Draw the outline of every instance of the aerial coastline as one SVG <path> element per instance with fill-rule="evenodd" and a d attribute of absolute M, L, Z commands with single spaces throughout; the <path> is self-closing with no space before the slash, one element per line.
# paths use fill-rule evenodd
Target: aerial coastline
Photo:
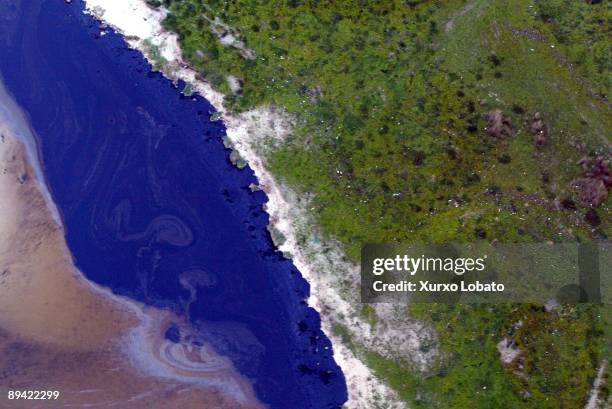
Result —
<path fill-rule="evenodd" d="M 208 100 L 215 108 L 224 124 L 231 146 L 254 171 L 259 182 L 259 188 L 265 192 L 268 198 L 265 208 L 270 217 L 270 229 L 274 236 L 281 237 L 277 242 L 278 249 L 289 256 L 311 287 L 308 303 L 320 313 L 322 328 L 333 344 L 335 360 L 342 369 L 347 381 L 349 399 L 345 406 L 349 408 L 370 407 L 382 399 L 389 409 L 406 407 L 394 391 L 378 379 L 370 369 L 348 347 L 334 329 L 338 323 L 359 330 L 362 341 L 375 349 L 395 345 L 395 349 L 405 349 L 414 354 L 415 361 L 424 365 L 427 357 L 417 357 L 419 344 L 430 336 L 423 329 L 397 319 L 385 332 L 386 342 L 381 342 L 380 336 L 375 336 L 368 322 L 361 319 L 355 309 L 358 280 L 358 266 L 346 258 L 340 248 L 332 242 L 324 244 L 318 242 L 315 228 L 306 208 L 307 202 L 299 199 L 289 188 L 281 184 L 267 168 L 264 157 L 266 146 L 284 140 L 292 130 L 292 118 L 276 107 L 262 107 L 238 114 L 232 113 L 225 107 L 223 94 L 216 90 L 183 60 L 176 34 L 165 30 L 161 24 L 166 15 L 164 8 L 152 9 L 142 0 L 119 2 L 103 0 L 85 0 L 87 11 L 104 23 L 100 27 L 102 36 L 109 25 L 122 34 L 130 46 L 142 52 L 147 59 L 168 78 L 176 82 L 183 81 L 188 85 L 189 92 L 196 92 Z M 337 275 L 341 270 L 345 278 L 349 278 L 349 292 L 338 282 Z M 393 309 L 382 305 L 377 308 L 383 316 Z"/>
<path fill-rule="evenodd" d="M 77 267 L 89 280 L 137 302 L 170 311 L 183 318 L 158 328 L 171 343 L 162 343 L 164 362 L 179 371 L 188 371 L 193 364 L 184 360 L 177 341 L 195 344 L 214 368 L 228 359 L 242 376 L 248 379 L 258 398 L 271 407 L 335 407 L 346 401 L 346 386 L 343 374 L 333 358 L 330 341 L 321 330 L 319 314 L 305 302 L 310 288 L 294 265 L 275 248 L 266 229 L 270 216 L 264 211 L 265 193 L 249 188 L 258 184 L 252 170 L 231 165 L 230 151 L 224 147 L 225 127 L 211 115 L 214 109 L 201 95 L 180 94 L 181 82 L 174 83 L 155 71 L 139 51 L 129 48 L 123 36 L 83 12 L 83 2 L 69 4 L 47 1 L 22 0 L 16 14 L 8 14 L 8 27 L 0 33 L 8 44 L 2 50 L 0 68 L 6 84 L 36 133 L 47 186 L 62 217 L 66 242 Z M 160 368 L 153 360 L 144 371 L 158 373 Z M 146 331 L 131 332 L 127 340 L 150 333 Z M 131 342 L 132 352 L 138 352 L 138 342 Z M 213 350 L 206 352 L 201 345 L 210 345 Z M 129 355 L 139 361 L 143 354 Z"/>
<path fill-rule="evenodd" d="M 611 407 L 612 307 L 610 303 L 612 212 L 611 28 L 612 6 L 602 1 L 505 0 L 290 1 L 140 0 L 19 0 L 0 3 L 0 409 L 70 407 L 246 409 L 535 409 L 601 409 Z"/>

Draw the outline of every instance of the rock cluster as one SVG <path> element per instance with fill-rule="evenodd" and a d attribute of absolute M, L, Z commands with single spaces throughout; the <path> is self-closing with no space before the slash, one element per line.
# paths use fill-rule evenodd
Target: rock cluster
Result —
<path fill-rule="evenodd" d="M 497 138 L 502 138 L 506 136 L 510 136 L 512 133 L 512 124 L 509 118 L 503 115 L 502 111 L 499 109 L 493 109 L 485 114 L 486 125 L 485 129 L 488 135 Z"/>
<path fill-rule="evenodd" d="M 547 137 L 548 135 L 546 125 L 542 119 L 542 115 L 538 112 L 536 112 L 533 117 L 530 129 L 533 136 L 534 144 L 536 148 L 540 148 L 544 146 L 547 141 Z"/>
<path fill-rule="evenodd" d="M 602 156 L 598 156 L 593 158 L 584 158 L 578 163 L 582 166 L 583 173 L 582 177 L 574 181 L 574 185 L 579 189 L 582 201 L 587 205 L 595 207 L 602 203 L 607 197 L 608 191 L 612 186 L 612 170 L 611 172 L 609 161 Z"/>
<path fill-rule="evenodd" d="M 512 123 L 509 118 L 505 117 L 500 109 L 493 109 L 485 114 L 485 119 L 487 122 L 485 129 L 489 135 L 495 138 L 502 138 L 505 136 L 510 136 L 512 133 Z"/>

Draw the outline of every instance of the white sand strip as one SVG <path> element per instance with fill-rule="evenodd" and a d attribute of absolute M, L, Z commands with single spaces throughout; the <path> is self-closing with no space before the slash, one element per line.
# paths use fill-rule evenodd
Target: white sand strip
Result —
<path fill-rule="evenodd" d="M 606 372 L 606 360 L 602 361 L 598 370 L 597 376 L 594 381 L 590 394 L 589 399 L 584 409 L 598 409 L 606 407 L 606 402 L 602 402 L 600 395 L 601 389 L 604 385 L 606 381 L 604 376 Z"/>

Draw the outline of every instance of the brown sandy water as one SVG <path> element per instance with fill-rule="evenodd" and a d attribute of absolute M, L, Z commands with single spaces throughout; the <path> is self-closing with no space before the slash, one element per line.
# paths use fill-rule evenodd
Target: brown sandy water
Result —
<path fill-rule="evenodd" d="M 44 198 L 44 185 L 40 184 L 28 162 L 24 145 L 11 132 L 6 124 L 0 124 L 0 266 L 0 409 L 18 407 L 33 408 L 93 408 L 104 407 L 125 409 L 152 408 L 258 408 L 263 406 L 255 399 L 250 383 L 236 371 L 229 360 L 216 354 L 212 349 L 189 341 L 189 327 L 170 312 L 145 307 L 133 301 L 116 296 L 86 280 L 74 266 L 65 242 L 63 228 L 56 221 Z M 29 401 L 20 403 L 6 400 L 7 390 L 34 390 L 58 390 L 61 394 L 60 400 L 52 402 Z M 182 341 L 174 344 L 163 337 L 169 322 L 177 323 L 181 327 Z"/>

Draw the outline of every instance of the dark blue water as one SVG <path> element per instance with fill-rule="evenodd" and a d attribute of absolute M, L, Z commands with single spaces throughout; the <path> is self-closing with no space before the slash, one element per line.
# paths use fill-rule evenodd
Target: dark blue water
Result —
<path fill-rule="evenodd" d="M 20 0 L 0 3 L 0 72 L 8 88 L 28 116 L 37 136 L 47 182 L 65 224 L 68 243 L 77 265 L 89 279 L 111 288 L 114 292 L 188 316 L 206 340 L 232 359 L 240 372 L 252 379 L 258 397 L 273 408 L 338 408 L 346 398 L 346 386 L 341 372 L 333 360 L 329 341 L 320 330 L 319 315 L 303 302 L 310 289 L 293 265 L 274 249 L 265 227 L 269 221 L 261 206 L 267 200 L 263 192 L 250 192 L 248 185 L 257 181 L 249 168 L 240 170 L 231 165 L 228 151 L 222 146 L 223 124 L 209 122 L 212 107 L 202 98 L 184 97 L 172 83 L 153 72 L 138 52 L 128 49 L 117 33 L 99 37 L 98 22 L 82 13 L 83 3 L 68 4 L 60 0 Z M 190 293 L 179 281 L 180 277 L 197 288 L 197 301 L 188 304 Z M 167 338 L 178 340 L 177 328 L 168 328 Z"/>

